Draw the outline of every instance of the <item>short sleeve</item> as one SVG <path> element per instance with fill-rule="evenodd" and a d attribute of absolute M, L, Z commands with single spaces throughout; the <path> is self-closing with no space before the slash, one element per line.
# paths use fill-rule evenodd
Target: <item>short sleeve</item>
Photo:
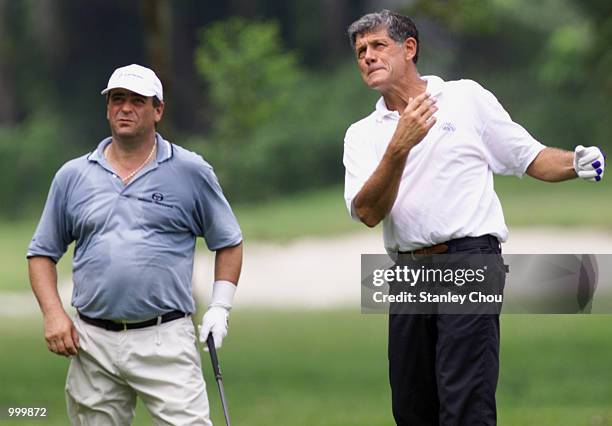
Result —
<path fill-rule="evenodd" d="M 345 169 L 345 182 L 344 199 L 349 213 L 354 220 L 359 221 L 352 207 L 352 201 L 375 170 L 378 165 L 376 153 L 372 146 L 354 126 L 350 126 L 345 135 L 344 146 L 343 162 Z"/>
<path fill-rule="evenodd" d="M 476 102 L 476 113 L 481 122 L 482 128 L 482 140 L 484 144 L 487 160 L 493 172 L 497 174 L 522 176 L 528 167 L 538 154 L 545 146 L 532 137 L 522 126 L 514 122 L 493 94 L 476 83 L 473 83 Z"/>
<path fill-rule="evenodd" d="M 33 237 L 28 247 L 27 256 L 28 258 L 36 256 L 45 256 L 51 258 L 56 264 L 66 251 L 69 245 L 73 240 L 71 231 L 70 220 L 67 214 L 67 186 L 65 177 L 61 169 L 53 179 L 48 195 L 43 212 Z"/>
<path fill-rule="evenodd" d="M 196 186 L 195 220 L 197 231 L 197 235 L 201 236 L 205 239 L 207 246 L 212 252 L 227 247 L 231 247 L 239 244 L 242 240 L 242 234 L 237 220 L 230 206 L 223 193 L 216 176 L 211 166 L 204 162 L 198 170 Z"/>

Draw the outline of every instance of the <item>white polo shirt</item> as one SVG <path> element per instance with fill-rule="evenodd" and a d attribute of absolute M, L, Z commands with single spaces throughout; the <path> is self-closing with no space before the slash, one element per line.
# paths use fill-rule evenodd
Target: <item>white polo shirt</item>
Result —
<path fill-rule="evenodd" d="M 437 99 L 436 123 L 423 140 L 410 151 L 401 180 L 396 200 L 390 212 L 383 220 L 384 245 L 388 252 L 407 251 L 434 245 L 456 238 L 494 234 L 502 241 L 506 241 L 508 233 L 499 199 L 494 191 L 493 173 L 522 176 L 531 162 L 545 146 L 536 140 L 521 126 L 513 121 L 491 92 L 472 80 L 444 81 L 436 76 L 425 76 L 428 92 Z M 400 117 L 397 112 L 388 110 L 384 101 L 380 98 L 373 113 L 350 126 L 346 133 L 344 146 L 345 184 L 345 200 L 352 217 L 358 220 L 352 208 L 352 201 L 379 164 L 394 133 Z"/>

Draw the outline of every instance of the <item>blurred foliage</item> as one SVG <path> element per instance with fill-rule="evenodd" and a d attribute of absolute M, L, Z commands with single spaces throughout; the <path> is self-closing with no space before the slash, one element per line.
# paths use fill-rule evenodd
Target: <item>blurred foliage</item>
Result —
<path fill-rule="evenodd" d="M 592 34 L 589 27 L 586 23 L 579 26 L 575 25 L 567 25 L 559 27 L 552 32 L 546 47 L 543 51 L 541 58 L 542 64 L 539 75 L 540 80 L 545 84 L 555 88 L 561 88 L 564 86 L 571 86 L 575 87 L 580 86 L 585 76 L 583 66 L 587 58 L 588 48 L 592 43 Z"/>
<path fill-rule="evenodd" d="M 19 125 L 7 127 L 0 127 L 0 181 L 9 184 L 2 186 L 2 200 L 0 210 L 6 217 L 18 219 L 30 216 L 27 212 L 34 208 L 38 210 L 41 203 L 45 198 L 55 171 L 56 165 L 61 164 L 69 153 L 76 155 L 73 148 L 66 143 L 65 133 L 57 116 L 50 112 L 41 112 L 30 117 Z"/>
<path fill-rule="evenodd" d="M 606 152 L 611 148 L 612 125 L 606 118 L 612 111 L 612 84 L 606 88 L 606 81 L 612 82 L 612 55 L 609 48 L 609 35 L 603 48 L 600 38 L 612 33 L 612 8 L 609 3 L 596 0 L 544 0 L 538 3 L 527 0 L 489 0 L 473 1 L 451 0 L 418 0 L 404 12 L 448 29 L 446 36 L 454 40 L 451 56 L 446 68 L 433 70 L 449 79 L 468 78 L 478 81 L 494 93 L 515 120 L 524 126 L 532 135 L 545 144 L 570 149 L 579 144 L 602 146 Z M 611 57 L 610 63 L 601 66 L 607 53 Z"/>
<path fill-rule="evenodd" d="M 423 15 L 437 19 L 444 23 L 451 31 L 460 33 L 473 34 L 480 36 L 493 33 L 497 25 L 498 18 L 492 2 L 488 0 L 453 0 L 449 1 L 443 0 L 436 1 L 422 0 L 418 0 L 407 11 L 415 11 Z M 413 15 L 408 13 L 409 16 Z"/>
<path fill-rule="evenodd" d="M 158 59 L 169 66 L 161 72 L 167 103 L 161 132 L 166 138 L 200 152 L 213 164 L 230 199 L 260 200 L 293 191 L 341 182 L 343 172 L 341 162 L 343 134 L 348 125 L 369 113 L 378 95 L 361 84 L 345 34 L 347 25 L 362 14 L 385 6 L 375 1 L 322 0 L 277 2 L 251 1 L 213 2 L 156 0 L 168 33 L 156 34 L 169 44 Z M 399 11 L 414 17 L 421 35 L 420 72 L 449 79 L 470 78 L 492 90 L 514 119 L 545 144 L 571 149 L 578 144 L 596 144 L 612 151 L 612 101 L 612 1 L 600 0 L 417 0 L 396 3 Z M 155 66 L 149 49 L 157 28 L 146 10 L 153 3 L 93 0 L 87 9 L 77 0 L 44 0 L 17 2 L 0 0 L 0 137 L 2 181 L 0 210 L 2 218 L 38 214 L 54 172 L 67 160 L 90 151 L 108 133 L 103 98 L 98 94 L 115 67 L 135 62 Z"/>
<path fill-rule="evenodd" d="M 251 24 L 243 18 L 233 18 L 228 21 L 215 24 L 201 32 L 202 43 L 197 49 L 195 55 L 197 69 L 209 84 L 209 96 L 215 109 L 214 136 L 224 140 L 222 146 L 232 146 L 245 140 L 262 125 L 290 106 L 301 73 L 294 53 L 283 51 L 278 26 L 274 23 Z"/>
<path fill-rule="evenodd" d="M 576 5 L 585 15 L 592 27 L 593 31 L 592 37 L 593 41 L 588 51 L 588 58 L 585 65 L 584 79 L 594 97 L 588 100 L 593 103 L 580 105 L 587 108 L 598 118 L 610 117 L 612 113 L 612 51 L 610 44 L 612 37 L 612 2 L 605 0 L 575 0 Z M 612 121 L 608 119 L 601 119 L 594 133 L 595 140 L 606 141 L 607 145 L 607 152 L 612 151 L 612 142 L 610 142 L 612 134 Z"/>
<path fill-rule="evenodd" d="M 285 49 L 280 38 L 277 24 L 273 22 L 251 22 L 235 18 L 214 25 L 202 32 L 201 44 L 196 51 L 196 62 L 200 73 L 208 85 L 215 119 L 212 132 L 207 139 L 192 138 L 188 143 L 191 148 L 204 154 L 205 158 L 214 165 L 226 193 L 234 200 L 261 200 L 276 195 L 338 182 L 343 177 L 342 160 L 342 138 L 348 124 L 371 108 L 376 95 L 363 88 L 354 69 L 344 66 L 325 74 L 305 70 L 298 63 L 296 54 Z"/>

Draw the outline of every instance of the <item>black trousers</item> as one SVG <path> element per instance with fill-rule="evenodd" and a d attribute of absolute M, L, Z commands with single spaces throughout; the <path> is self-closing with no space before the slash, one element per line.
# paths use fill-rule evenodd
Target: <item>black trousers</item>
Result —
<path fill-rule="evenodd" d="M 467 426 L 496 424 L 496 405 L 495 394 L 499 371 L 499 347 L 500 331 L 498 314 L 461 315 L 449 314 L 390 314 L 389 319 L 389 338 L 388 353 L 393 415 L 398 426 Z M 450 241 L 449 252 L 473 252 L 489 254 L 500 254 L 500 244 L 494 237 L 486 236 L 475 238 L 466 238 Z"/>

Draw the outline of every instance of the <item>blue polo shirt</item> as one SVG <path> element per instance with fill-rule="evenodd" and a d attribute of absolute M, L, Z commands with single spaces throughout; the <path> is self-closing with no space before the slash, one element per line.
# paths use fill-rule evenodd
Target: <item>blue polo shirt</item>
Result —
<path fill-rule="evenodd" d="M 196 236 L 203 236 L 209 249 L 214 251 L 239 244 L 242 240 L 241 230 L 210 165 L 199 156 L 165 140 L 157 133 L 157 157 L 125 186 L 104 157 L 103 150 L 111 142 L 111 138 L 104 139 L 93 153 L 68 162 L 55 174 L 42 216 L 28 249 L 27 256 L 48 256 L 57 263 L 71 242 L 75 240 L 72 305 L 82 313 L 93 318 L 135 320 L 143 320 L 174 310 L 192 313 L 195 309 L 192 293 L 192 276 Z"/>

